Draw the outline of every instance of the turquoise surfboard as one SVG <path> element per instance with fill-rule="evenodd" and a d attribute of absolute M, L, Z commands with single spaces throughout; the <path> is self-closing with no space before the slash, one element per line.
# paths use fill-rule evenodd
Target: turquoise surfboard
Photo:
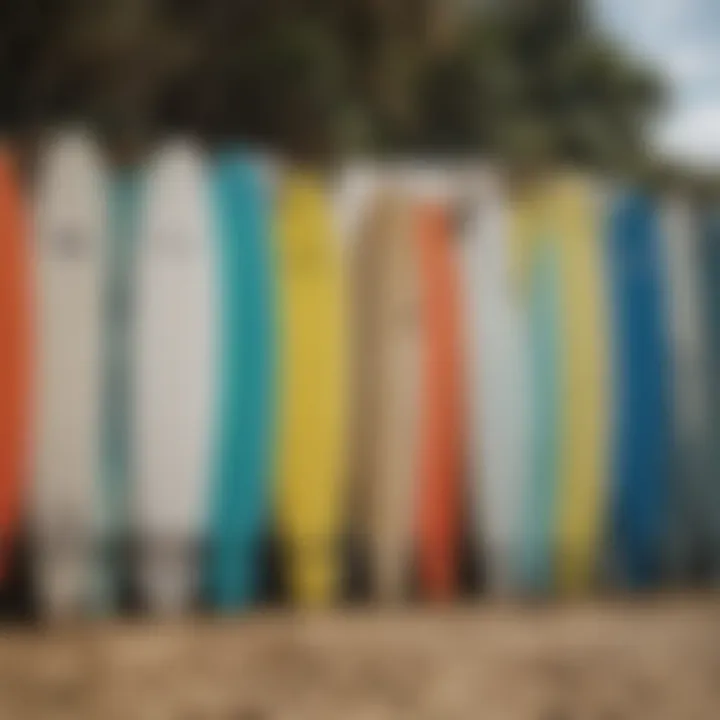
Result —
<path fill-rule="evenodd" d="M 646 589 L 657 586 L 662 578 L 668 522 L 668 482 L 670 427 L 671 419 L 668 392 L 668 348 L 665 288 L 663 278 L 660 216 L 656 202 L 642 193 L 633 190 L 616 194 L 610 202 L 607 230 L 608 272 L 611 289 L 614 379 L 613 470 L 608 567 L 612 581 L 624 587 Z"/>
<path fill-rule="evenodd" d="M 208 582 L 210 599 L 215 607 L 229 610 L 246 606 L 258 598 L 261 587 L 262 551 L 269 518 L 271 491 L 271 445 L 274 363 L 274 316 L 270 230 L 271 199 L 268 168 L 250 156 L 229 152 L 216 159 L 212 176 L 219 264 L 221 326 L 218 375 L 219 379 L 217 434 L 210 513 Z"/>
<path fill-rule="evenodd" d="M 107 533 L 99 566 L 99 603 L 108 611 L 117 607 L 120 589 L 125 579 L 122 566 L 122 549 L 129 532 L 128 515 L 129 451 L 130 391 L 131 375 L 129 349 L 131 328 L 132 270 L 137 226 L 140 183 L 135 172 L 131 170 L 120 170 L 110 182 L 109 209 L 110 224 L 105 304 L 105 334 L 103 370 L 103 430 L 102 467 L 103 479 L 102 512 Z"/>

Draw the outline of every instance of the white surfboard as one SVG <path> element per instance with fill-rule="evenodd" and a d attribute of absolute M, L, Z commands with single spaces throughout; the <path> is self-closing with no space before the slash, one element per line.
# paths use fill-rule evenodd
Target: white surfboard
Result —
<path fill-rule="evenodd" d="M 663 234 L 666 276 L 668 281 L 669 334 L 671 355 L 674 433 L 671 493 L 674 510 L 668 540 L 669 568 L 673 581 L 688 580 L 692 575 L 692 567 L 703 554 L 708 552 L 715 521 L 707 501 L 708 492 L 706 485 L 710 477 L 711 459 L 710 407 L 707 394 L 709 368 L 703 326 L 700 255 L 698 245 L 700 236 L 689 200 L 676 196 L 666 200 L 663 215 Z"/>
<path fill-rule="evenodd" d="M 200 548 L 206 514 L 214 412 L 215 340 L 215 265 L 209 189 L 202 155 L 194 146 L 179 139 L 161 149 L 150 162 L 146 170 L 145 195 L 137 257 L 135 361 L 134 486 L 133 500 L 136 535 L 139 545 L 139 588 L 148 607 L 161 613 L 177 613 L 191 604 L 198 589 Z"/>
<path fill-rule="evenodd" d="M 506 593 L 517 589 L 522 497 L 526 486 L 529 463 L 529 421 L 530 415 L 525 321 L 522 306 L 522 297 L 512 270 L 508 213 L 508 207 L 498 177 L 488 170 L 468 172 L 460 190 L 464 204 L 471 210 L 465 221 L 461 247 L 464 299 L 468 426 L 467 441 L 469 472 L 478 554 L 484 560 L 487 571 L 486 579 L 491 592 Z"/>
<path fill-rule="evenodd" d="M 101 334 L 104 269 L 107 245 L 107 195 L 105 168 L 91 137 L 81 134 L 65 134 L 52 137 L 41 156 L 35 214 L 37 406 L 36 415 L 36 453 L 33 495 L 33 524 L 36 552 L 37 585 L 41 608 L 49 615 L 77 614 L 92 604 L 102 560 L 103 501 L 100 475 L 101 429 Z"/>

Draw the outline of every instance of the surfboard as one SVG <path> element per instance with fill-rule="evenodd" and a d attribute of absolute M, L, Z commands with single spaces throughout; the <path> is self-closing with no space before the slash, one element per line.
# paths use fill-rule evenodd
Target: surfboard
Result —
<path fill-rule="evenodd" d="M 667 284 L 672 404 L 672 458 L 669 483 L 672 511 L 668 534 L 668 567 L 671 578 L 678 584 L 698 580 L 705 564 L 712 561 L 712 540 L 715 522 L 706 499 L 710 489 L 712 470 L 712 452 L 710 424 L 708 361 L 702 302 L 701 223 L 694 217 L 692 205 L 685 197 L 675 196 L 666 198 L 662 209 L 663 269 Z"/>
<path fill-rule="evenodd" d="M 30 369 L 32 356 L 31 319 L 32 265 L 28 242 L 24 202 L 14 159 L 8 148 L 0 150 L 0 335 L 4 348 L 0 356 L 0 587 L 10 574 L 16 538 L 20 528 L 29 471 L 30 412 L 32 381 Z"/>
<path fill-rule="evenodd" d="M 604 267 L 602 249 L 599 191 L 583 177 L 568 175 L 555 179 L 551 189 L 553 206 L 551 212 L 560 246 L 559 262 L 561 287 L 563 348 L 561 385 L 562 417 L 562 452 L 559 470 L 557 521 L 557 575 L 559 591 L 566 593 L 588 593 L 596 582 L 604 524 L 609 468 L 609 407 L 607 401 L 610 387 Z"/>
<path fill-rule="evenodd" d="M 613 339 L 614 416 L 613 431 L 613 480 L 609 569 L 614 583 L 633 588 L 654 587 L 661 579 L 664 535 L 667 529 L 668 506 L 669 414 L 667 379 L 668 351 L 662 277 L 660 219 L 656 201 L 638 191 L 630 189 L 616 193 L 611 202 L 607 233 L 608 267 L 611 291 Z"/>
<path fill-rule="evenodd" d="M 132 386 L 130 370 L 131 304 L 134 286 L 132 282 L 140 183 L 137 173 L 132 168 L 120 168 L 109 182 L 109 221 L 105 294 L 103 298 L 103 398 L 101 499 L 102 525 L 106 529 L 98 576 L 99 606 L 109 611 L 117 608 L 128 579 L 125 552 L 129 538 L 129 514 L 128 501 L 131 479 L 130 456 L 130 402 Z"/>
<path fill-rule="evenodd" d="M 218 246 L 221 328 L 218 374 L 219 380 L 217 429 L 211 506 L 209 579 L 211 600 L 219 608 L 228 610 L 246 606 L 257 599 L 261 589 L 263 546 L 268 530 L 272 482 L 271 465 L 275 368 L 274 282 L 270 232 L 271 202 L 269 177 L 260 158 L 229 152 L 217 158 L 213 170 L 213 186 Z"/>
<path fill-rule="evenodd" d="M 360 240 L 366 216 L 375 200 L 379 187 L 386 184 L 383 180 L 383 172 L 381 168 L 371 163 L 366 163 L 355 161 L 344 167 L 338 174 L 335 191 L 333 195 L 333 211 L 343 253 L 347 255 L 349 263 L 354 253 L 356 243 Z"/>
<path fill-rule="evenodd" d="M 210 481 L 216 370 L 216 264 L 209 188 L 203 154 L 190 142 L 178 138 L 159 149 L 145 170 L 145 193 L 137 252 L 134 348 L 134 430 L 133 443 L 135 474 L 132 509 L 139 554 L 137 561 L 139 592 L 150 609 L 163 613 L 177 613 L 193 603 L 198 590 L 200 545 L 205 531 Z"/>
<path fill-rule="evenodd" d="M 50 138 L 41 156 L 35 222 L 37 393 L 33 514 L 36 577 L 41 609 L 49 615 L 72 615 L 96 606 L 105 534 L 101 480 L 102 416 L 102 330 L 108 236 L 106 171 L 93 139 L 83 133 L 66 133 Z"/>
<path fill-rule="evenodd" d="M 415 230 L 419 261 L 421 320 L 423 327 L 422 348 L 420 428 L 419 483 L 417 503 L 417 555 L 420 586 L 426 598 L 438 601 L 450 599 L 459 591 L 460 514 L 462 459 L 462 389 L 461 300 L 452 226 L 448 206 L 430 196 L 419 197 L 414 211 Z"/>
<path fill-rule="evenodd" d="M 483 564 L 487 587 L 494 594 L 507 594 L 519 590 L 521 577 L 519 562 L 523 528 L 521 508 L 530 470 L 530 424 L 528 343 L 525 313 L 525 294 L 515 271 L 511 236 L 510 205 L 501 186 L 501 178 L 489 170 L 474 173 L 465 179 L 464 200 L 470 213 L 463 230 L 460 259 L 463 273 L 463 310 L 466 351 L 465 361 L 466 373 L 467 449 L 477 554 Z"/>
<path fill-rule="evenodd" d="M 346 281 L 344 291 L 347 310 L 345 328 L 348 386 L 346 413 L 348 420 L 346 453 L 349 484 L 347 502 L 349 511 L 346 517 L 346 586 L 350 596 L 365 595 L 376 585 L 371 578 L 366 501 L 365 449 L 359 446 L 364 445 L 365 399 L 359 385 L 367 379 L 362 325 L 366 315 L 366 309 L 356 300 L 364 294 L 358 283 L 364 283 L 363 273 L 359 271 L 358 256 L 365 254 L 361 246 L 372 209 L 378 195 L 387 184 L 387 167 L 378 165 L 371 161 L 352 159 L 333 175 L 331 197 Z"/>
<path fill-rule="evenodd" d="M 701 292 L 701 306 L 703 318 L 702 329 L 707 351 L 707 383 L 706 390 L 710 415 L 710 439 L 712 450 L 709 460 L 710 466 L 702 499 L 708 518 L 714 518 L 711 534 L 707 541 L 707 571 L 710 581 L 716 584 L 720 581 L 720 530 L 717 521 L 720 511 L 720 495 L 717 481 L 720 464 L 720 444 L 717 440 L 717 429 L 720 425 L 720 281 L 720 212 L 710 204 L 705 204 L 699 210 L 699 253 L 701 264 L 700 282 Z"/>
<path fill-rule="evenodd" d="M 561 405 L 560 398 L 561 370 L 560 356 L 562 345 L 560 320 L 561 316 L 559 265 L 557 247 L 545 237 L 535 248 L 532 269 L 528 286 L 529 357 L 531 368 L 531 428 L 532 465 L 531 478 L 524 504 L 525 531 L 522 546 L 522 586 L 524 591 L 531 594 L 546 594 L 553 590 L 555 582 L 555 543 L 557 519 L 556 505 L 561 451 Z"/>
<path fill-rule="evenodd" d="M 357 381 L 355 385 L 357 410 L 353 505 L 369 560 L 369 574 L 374 597 L 383 602 L 399 602 L 407 592 L 413 545 L 413 513 L 418 476 L 421 341 L 420 306 L 417 247 L 414 241 L 411 205 L 390 188 L 378 192 L 370 203 L 355 249 L 353 261 Z"/>
<path fill-rule="evenodd" d="M 561 399 L 560 390 L 562 367 L 560 360 L 562 351 L 559 249 L 551 228 L 546 182 L 534 177 L 509 188 L 509 236 L 511 276 L 519 287 L 525 332 L 528 393 L 527 402 L 529 471 L 526 476 L 526 484 L 520 495 L 518 515 L 520 524 L 518 554 L 512 558 L 517 569 L 516 588 L 523 593 L 533 595 L 550 593 L 555 581 L 555 539 L 556 535 L 558 482 L 561 452 Z"/>
<path fill-rule="evenodd" d="M 290 169 L 279 186 L 276 234 L 279 306 L 280 380 L 276 502 L 278 528 L 287 565 L 289 590 L 294 600 L 303 605 L 324 605 L 336 600 L 341 588 L 340 536 L 342 531 L 347 480 L 346 456 L 347 388 L 344 276 L 329 198 L 318 179 L 306 171 Z"/>

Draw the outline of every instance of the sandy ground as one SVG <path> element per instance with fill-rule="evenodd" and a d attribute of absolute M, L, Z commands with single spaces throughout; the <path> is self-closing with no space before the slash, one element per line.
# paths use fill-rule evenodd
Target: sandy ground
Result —
<path fill-rule="evenodd" d="M 357 611 L 334 614 L 264 614 L 241 619 L 156 624 L 147 621 L 66 628 L 6 628 L 0 641 L 0 718 L 10 720 L 58 719 L 149 720 L 317 720 L 452 719 L 615 720 L 631 719 L 716 720 L 720 717 L 720 599 L 705 599 L 676 599 L 644 603 L 531 608 L 488 606 L 447 611 L 436 609 L 390 612 Z"/>

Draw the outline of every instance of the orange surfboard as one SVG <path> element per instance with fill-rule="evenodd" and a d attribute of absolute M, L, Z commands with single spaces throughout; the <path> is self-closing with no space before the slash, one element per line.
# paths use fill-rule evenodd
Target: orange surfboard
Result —
<path fill-rule="evenodd" d="M 416 237 L 419 247 L 422 329 L 424 339 L 420 447 L 420 479 L 418 517 L 418 570 L 422 594 L 433 600 L 451 599 L 458 590 L 458 565 L 460 538 L 461 469 L 461 366 L 462 360 L 459 274 L 457 268 L 449 213 L 443 205 L 428 201 L 420 203 L 416 210 Z"/>
<path fill-rule="evenodd" d="M 30 362 L 29 353 L 29 262 L 26 242 L 25 215 L 14 163 L 7 150 L 0 150 L 0 341 L 2 348 L 0 355 L 0 584 L 4 581 L 8 573 L 13 550 L 13 543 L 20 524 L 22 490 L 28 469 L 28 422 Z"/>

